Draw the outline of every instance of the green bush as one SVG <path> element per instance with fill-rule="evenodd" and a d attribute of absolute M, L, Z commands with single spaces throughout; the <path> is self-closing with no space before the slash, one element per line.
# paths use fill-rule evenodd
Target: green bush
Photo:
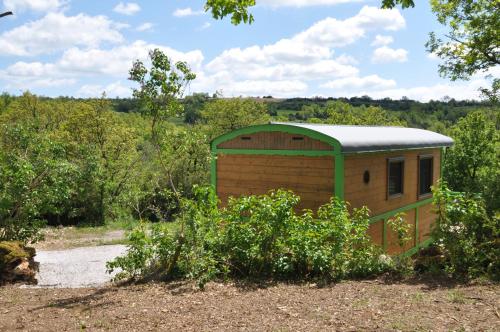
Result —
<path fill-rule="evenodd" d="M 438 219 L 436 226 L 433 232 L 433 237 L 446 255 L 446 269 L 451 275 L 472 278 L 486 275 L 496 280 L 500 280 L 500 221 L 497 216 L 490 218 L 487 213 L 484 202 L 480 196 L 471 196 L 465 193 L 451 191 L 444 182 L 434 189 L 434 203 L 437 207 Z"/>
<path fill-rule="evenodd" d="M 379 259 L 382 250 L 372 243 L 367 233 L 369 221 L 367 208 L 355 209 L 350 213 L 346 204 L 335 198 L 320 208 L 316 216 L 307 209 L 298 215 L 295 211 L 300 199 L 291 192 L 282 190 L 272 191 L 267 195 L 252 196 L 230 199 L 226 208 L 218 209 L 216 195 L 209 188 L 194 189 L 195 199 L 183 202 L 183 212 L 179 221 L 179 230 L 174 234 L 165 230 L 162 224 L 154 226 L 150 236 L 144 228 L 131 233 L 129 251 L 126 255 L 108 263 L 109 270 L 121 269 L 118 279 L 130 278 L 139 279 L 152 277 L 161 279 L 179 277 L 197 279 L 202 286 L 206 281 L 219 277 L 240 277 L 290 279 L 300 279 L 319 278 L 332 280 L 377 274 L 389 268 L 389 263 Z"/>

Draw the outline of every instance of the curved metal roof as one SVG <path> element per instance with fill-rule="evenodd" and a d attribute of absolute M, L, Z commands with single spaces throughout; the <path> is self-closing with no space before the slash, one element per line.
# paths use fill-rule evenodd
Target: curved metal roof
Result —
<path fill-rule="evenodd" d="M 271 125 L 280 125 L 296 127 L 311 130 L 329 137 L 339 142 L 342 152 L 359 152 L 380 151 L 398 149 L 407 149 L 437 147 L 447 147 L 453 145 L 453 139 L 447 136 L 434 132 L 426 130 L 414 128 L 383 126 L 371 126 L 337 125 L 298 123 L 276 122 L 272 122 Z"/>

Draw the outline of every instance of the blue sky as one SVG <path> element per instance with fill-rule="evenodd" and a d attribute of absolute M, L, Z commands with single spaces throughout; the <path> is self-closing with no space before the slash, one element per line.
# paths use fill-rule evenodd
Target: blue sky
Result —
<path fill-rule="evenodd" d="M 478 75 L 467 82 L 453 82 L 439 77 L 436 70 L 440 60 L 426 53 L 424 45 L 429 31 L 445 32 L 444 28 L 438 24 L 426 1 L 419 1 L 414 9 L 380 10 L 380 0 L 257 0 L 257 5 L 252 11 L 256 20 L 252 25 L 232 26 L 228 20 L 216 21 L 203 12 L 204 1 L 176 0 L 123 1 L 105 0 L 3 0 L 2 7 L 14 11 L 16 16 L 0 19 L 0 91 L 18 94 L 26 90 L 43 95 L 89 97 L 98 96 L 104 91 L 110 96 L 130 97 L 132 84 L 127 79 L 128 70 L 135 59 L 146 60 L 148 50 L 157 47 L 161 48 L 175 60 L 186 60 L 198 76 L 188 89 L 188 93 L 221 91 L 225 97 L 271 95 L 276 97 L 349 96 L 369 95 L 375 98 L 389 97 L 398 99 L 404 96 L 420 100 L 439 99 L 448 96 L 458 99 L 478 98 L 477 88 L 489 85 L 483 75 Z"/>

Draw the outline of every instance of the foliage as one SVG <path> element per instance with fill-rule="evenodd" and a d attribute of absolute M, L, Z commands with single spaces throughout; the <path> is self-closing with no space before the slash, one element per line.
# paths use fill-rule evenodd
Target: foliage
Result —
<path fill-rule="evenodd" d="M 204 106 L 201 112 L 202 118 L 202 123 L 206 125 L 206 130 L 210 138 L 214 138 L 225 133 L 250 125 L 266 123 L 269 119 L 266 105 L 262 102 L 256 101 L 249 98 L 233 98 L 231 99 L 217 99 L 207 102 Z"/>
<path fill-rule="evenodd" d="M 476 1 L 466 0 L 457 0 L 453 1 L 431 0 L 432 8 L 441 24 L 449 26 L 451 30 L 447 36 L 450 41 L 446 42 L 431 34 L 431 38 L 428 44 L 429 51 L 446 60 L 444 64 L 440 66 L 440 71 L 443 75 L 448 76 L 453 80 L 467 78 L 478 71 L 483 71 L 499 64 L 498 51 L 498 31 L 500 16 L 498 12 L 498 5 L 497 1 L 483 0 Z"/>
<path fill-rule="evenodd" d="M 140 112 L 151 119 L 151 130 L 153 139 L 157 136 L 158 125 L 172 117 L 181 115 L 183 111 L 182 106 L 177 99 L 182 96 L 185 88 L 189 83 L 196 78 L 195 74 L 191 72 L 186 62 L 179 61 L 173 64 L 170 58 L 159 49 L 155 49 L 149 52 L 149 56 L 151 63 L 151 68 L 148 70 L 142 61 L 136 60 L 129 72 L 131 80 L 139 83 L 139 88 L 133 90 L 133 97 L 140 101 L 141 107 Z"/>
<path fill-rule="evenodd" d="M 436 227 L 432 235 L 436 241 L 443 249 L 447 258 L 446 267 L 448 272 L 454 275 L 472 278 L 487 275 L 496 280 L 500 280 L 500 221 L 497 216 L 490 218 L 486 212 L 483 200 L 479 197 L 469 195 L 465 193 L 451 191 L 444 182 L 434 188 L 434 203 L 437 208 L 438 218 Z"/>
<path fill-rule="evenodd" d="M 426 46 L 428 51 L 435 54 L 445 61 L 439 67 L 439 73 L 454 80 L 469 78 L 476 73 L 483 72 L 500 64 L 498 48 L 499 44 L 498 32 L 500 25 L 500 16 L 498 8 L 498 1 L 484 0 L 455 0 L 451 1 L 439 0 L 431 0 L 432 11 L 437 15 L 439 23 L 449 27 L 450 31 L 445 36 L 445 41 L 432 32 Z"/>
<path fill-rule="evenodd" d="M 353 107 L 350 105 L 341 101 L 329 101 L 322 107 L 315 104 L 308 106 L 304 106 L 302 113 L 303 119 L 312 122 L 347 125 L 393 125 L 400 126 L 405 125 L 404 121 L 399 120 L 395 116 L 390 114 L 379 107 L 367 107 L 363 106 L 359 107 Z"/>
<path fill-rule="evenodd" d="M 207 0 L 205 6 L 205 11 L 211 11 L 212 15 L 214 19 L 222 19 L 227 16 L 231 16 L 231 23 L 238 26 L 241 22 L 251 24 L 254 20 L 253 15 L 248 11 L 250 7 L 256 6 L 256 0 Z M 414 7 L 414 0 L 382 0 L 381 4 L 382 8 L 393 8 L 400 4 L 403 9 L 404 8 Z"/>
<path fill-rule="evenodd" d="M 494 211 L 500 209 L 500 134 L 493 121 L 481 112 L 474 112 L 459 121 L 451 130 L 451 134 L 455 141 L 454 146 L 448 150 L 444 163 L 444 178 L 449 183 L 451 190 L 461 191 L 469 193 L 482 193 L 485 199 L 489 211 Z M 496 116 L 498 123 L 498 113 Z"/>
<path fill-rule="evenodd" d="M 164 144 L 166 129 L 168 129 L 165 124 L 169 118 L 182 115 L 183 111 L 182 105 L 179 101 L 183 94 L 185 88 L 190 82 L 196 78 L 196 74 L 192 73 L 186 62 L 179 61 L 173 64 L 170 58 L 159 49 L 148 52 L 151 63 L 150 69 L 147 69 L 143 62 L 139 60 L 135 61 L 130 71 L 130 80 L 137 82 L 140 88 L 133 90 L 133 95 L 140 103 L 141 107 L 140 111 L 143 116 L 150 120 L 150 131 L 151 135 L 149 142 L 153 148 L 152 151 L 156 156 L 147 156 L 152 159 L 156 158 L 158 165 L 167 177 L 167 183 L 174 196 L 178 203 L 180 202 L 181 194 L 175 185 L 173 178 L 173 171 L 176 164 L 171 161 L 176 159 L 176 156 L 170 156 L 170 160 L 165 159 L 165 144 Z"/>
<path fill-rule="evenodd" d="M 202 285 L 207 281 L 217 277 L 264 277 L 294 279 L 321 278 L 336 280 L 349 277 L 373 275 L 387 269 L 389 265 L 378 259 L 382 250 L 372 244 L 367 233 L 369 221 L 367 208 L 355 209 L 350 213 L 346 204 L 335 198 L 320 208 L 316 217 L 308 209 L 297 215 L 295 211 L 300 198 L 285 190 L 272 191 L 267 195 L 243 197 L 229 200 L 228 207 L 220 210 L 217 206 L 217 198 L 210 188 L 198 188 L 195 192 L 196 199 L 184 202 L 184 212 L 180 218 L 181 227 L 176 234 L 148 235 L 142 228 L 131 234 L 129 253 L 109 263 L 110 271 L 119 268 L 124 271 L 117 278 L 144 278 L 157 277 L 168 278 L 179 277 L 196 278 Z"/>
<path fill-rule="evenodd" d="M 254 20 L 253 15 L 248 12 L 249 7 L 255 6 L 256 2 L 255 0 L 206 0 L 205 11 L 211 11 L 212 15 L 215 19 L 221 19 L 225 17 L 230 15 L 232 24 L 237 25 L 242 22 L 251 24 Z"/>
<path fill-rule="evenodd" d="M 184 111 L 184 122 L 193 125 L 201 120 L 201 116 L 200 112 L 204 105 L 209 99 L 208 93 L 195 93 L 190 96 L 186 96 L 183 101 Z"/>
<path fill-rule="evenodd" d="M 75 168 L 64 160 L 65 150 L 64 145 L 60 144 L 38 134 L 32 130 L 19 126 L 8 127 L 3 125 L 0 130 L 0 241 L 11 241 L 36 242 L 40 237 L 39 229 L 44 225 L 43 215 L 47 213 L 59 213 L 57 203 L 68 198 L 72 189 L 67 179 L 72 177 Z"/>
<path fill-rule="evenodd" d="M 412 239 L 410 231 L 411 231 L 411 225 L 406 221 L 404 213 L 398 213 L 391 218 L 387 220 L 387 225 L 397 234 L 398 242 L 399 247 L 403 247 Z"/>
<path fill-rule="evenodd" d="M 413 0 L 382 0 L 382 8 L 384 8 L 388 9 L 396 7 L 398 5 L 402 5 L 400 6 L 404 9 L 405 8 L 414 7 L 415 5 Z"/>

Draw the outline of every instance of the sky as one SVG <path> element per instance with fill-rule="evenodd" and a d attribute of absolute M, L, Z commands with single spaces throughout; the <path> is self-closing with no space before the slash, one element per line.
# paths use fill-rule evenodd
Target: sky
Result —
<path fill-rule="evenodd" d="M 421 101 L 438 100 L 448 97 L 460 100 L 479 98 L 478 88 L 490 85 L 482 73 L 468 81 L 452 82 L 438 75 L 438 66 L 441 60 L 425 51 L 425 43 L 431 30 L 443 35 L 447 28 L 438 24 L 426 1 L 418 1 L 414 9 L 380 10 L 380 0 L 257 0 L 257 6 L 252 9 L 255 20 L 254 24 L 233 26 L 228 18 L 218 22 L 203 10 L 204 1 L 180 0 L 119 1 L 111 0 L 0 0 L 0 9 L 13 10 L 15 15 L 0 19 L 0 90 L 17 95 L 27 90 L 40 95 L 51 96 L 98 97 L 104 92 L 110 97 L 130 97 L 134 83 L 128 80 L 128 72 L 135 59 L 146 61 L 149 49 L 160 48 L 175 61 L 186 61 L 197 76 L 185 93 L 207 92 L 211 94 L 217 91 L 226 97 L 247 96 L 298 97 L 347 97 L 368 95 L 374 98 L 400 98 L 404 96 Z"/>

